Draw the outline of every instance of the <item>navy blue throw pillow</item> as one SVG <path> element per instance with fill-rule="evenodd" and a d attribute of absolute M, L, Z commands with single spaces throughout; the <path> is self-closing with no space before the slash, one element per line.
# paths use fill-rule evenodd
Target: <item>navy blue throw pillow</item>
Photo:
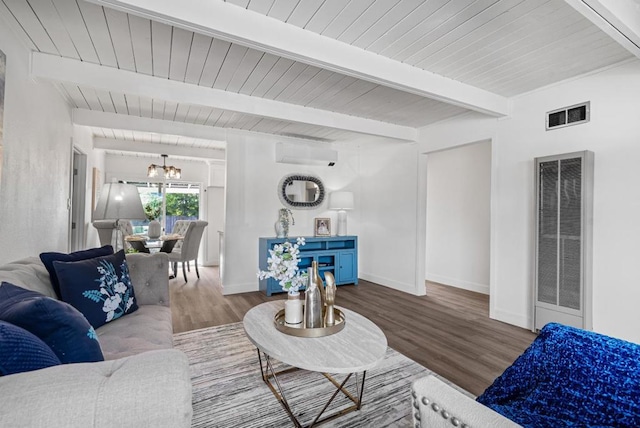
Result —
<path fill-rule="evenodd" d="M 0 376 L 31 371 L 49 367 L 61 364 L 60 360 L 46 344 L 36 336 L 26 330 L 4 321 L 0 321 Z"/>
<path fill-rule="evenodd" d="M 67 254 L 63 253 L 51 252 L 41 253 L 40 258 L 50 276 L 52 286 L 59 300 L 61 297 L 59 281 L 54 268 L 53 263 L 55 261 L 63 261 L 68 262 L 84 260 L 102 256 L 110 255 L 114 253 L 112 245 L 106 245 L 102 247 L 79 251 Z"/>
<path fill-rule="evenodd" d="M 123 250 L 112 255 L 74 262 L 54 262 L 54 266 L 59 279 L 61 288 L 62 300 L 70 304 L 81 312 L 93 327 L 97 328 L 109 322 L 138 309 L 124 252 Z"/>
<path fill-rule="evenodd" d="M 35 335 L 48 345 L 62 363 L 73 363 L 103 361 L 104 359 L 95 331 L 83 315 L 70 305 L 33 291 L 27 290 L 4 281 L 0 287 L 0 319 L 22 328 Z"/>

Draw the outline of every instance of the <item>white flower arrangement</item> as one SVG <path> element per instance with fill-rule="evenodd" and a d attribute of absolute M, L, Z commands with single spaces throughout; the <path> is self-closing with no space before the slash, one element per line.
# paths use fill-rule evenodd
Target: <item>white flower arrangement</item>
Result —
<path fill-rule="evenodd" d="M 292 294 L 298 292 L 300 287 L 306 284 L 308 276 L 307 272 L 298 272 L 299 254 L 299 247 L 305 245 L 305 237 L 298 237 L 294 245 L 288 240 L 281 244 L 274 245 L 274 248 L 269 250 L 270 256 L 267 260 L 268 271 L 258 271 L 258 278 L 261 279 L 273 278 L 278 281 L 284 291 Z"/>

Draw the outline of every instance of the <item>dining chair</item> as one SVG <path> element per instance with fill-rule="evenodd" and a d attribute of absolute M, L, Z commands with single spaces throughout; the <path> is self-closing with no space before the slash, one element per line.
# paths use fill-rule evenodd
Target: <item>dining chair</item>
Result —
<path fill-rule="evenodd" d="M 194 220 L 177 220 L 174 224 L 173 228 L 171 233 L 183 236 L 185 236 L 187 230 L 189 226 L 189 224 Z M 174 250 L 180 250 L 182 246 L 183 242 L 182 240 L 178 242 L 174 245 Z"/>
<path fill-rule="evenodd" d="M 182 269 L 185 282 L 188 282 L 186 265 L 192 260 L 194 260 L 195 269 L 198 278 L 200 278 L 199 274 L 197 261 L 200 244 L 204 230 L 204 228 L 208 225 L 208 221 L 196 220 L 194 221 L 187 221 L 188 225 L 184 234 L 184 237 L 179 248 L 174 247 L 172 252 L 168 253 L 169 261 L 172 263 L 173 273 L 175 277 L 177 274 L 177 264 L 178 262 L 182 263 Z M 174 231 L 176 230 L 174 226 Z"/>
<path fill-rule="evenodd" d="M 194 220 L 176 220 L 173 226 L 172 234 L 180 235 L 184 237 L 189 226 L 189 224 Z M 180 241 L 176 242 L 173 248 L 174 251 L 180 251 L 183 244 L 183 240 L 178 240 Z M 190 263 L 191 262 L 187 261 L 187 271 L 190 272 Z"/>
<path fill-rule="evenodd" d="M 121 235 L 122 249 L 127 250 L 132 247 L 131 243 L 126 240 L 126 237 L 133 235 L 133 223 L 129 220 L 118 220 L 118 228 Z M 116 247 L 116 252 L 118 249 Z"/>

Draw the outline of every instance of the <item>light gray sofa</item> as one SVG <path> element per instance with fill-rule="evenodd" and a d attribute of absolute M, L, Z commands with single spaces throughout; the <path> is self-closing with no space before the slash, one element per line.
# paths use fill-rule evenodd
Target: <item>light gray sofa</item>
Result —
<path fill-rule="evenodd" d="M 0 427 L 145 427 L 190 427 L 192 415 L 191 383 L 187 356 L 173 348 L 171 311 L 169 306 L 168 259 L 165 253 L 152 254 L 130 254 L 126 256 L 139 310 L 104 325 L 96 330 L 105 361 L 92 363 L 66 364 L 33 371 L 0 377 Z M 0 282 L 5 281 L 56 298 L 47 270 L 37 257 L 31 257 L 0 266 Z"/>

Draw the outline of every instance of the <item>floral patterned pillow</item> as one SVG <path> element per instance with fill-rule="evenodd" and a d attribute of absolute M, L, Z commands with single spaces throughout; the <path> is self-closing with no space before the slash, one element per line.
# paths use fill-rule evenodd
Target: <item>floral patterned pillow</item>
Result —
<path fill-rule="evenodd" d="M 127 264 L 123 250 L 112 255 L 74 262 L 53 262 L 60 284 L 62 300 L 72 305 L 82 313 L 93 327 L 97 328 L 124 315 L 131 313 L 138 309 L 136 302 Z"/>

